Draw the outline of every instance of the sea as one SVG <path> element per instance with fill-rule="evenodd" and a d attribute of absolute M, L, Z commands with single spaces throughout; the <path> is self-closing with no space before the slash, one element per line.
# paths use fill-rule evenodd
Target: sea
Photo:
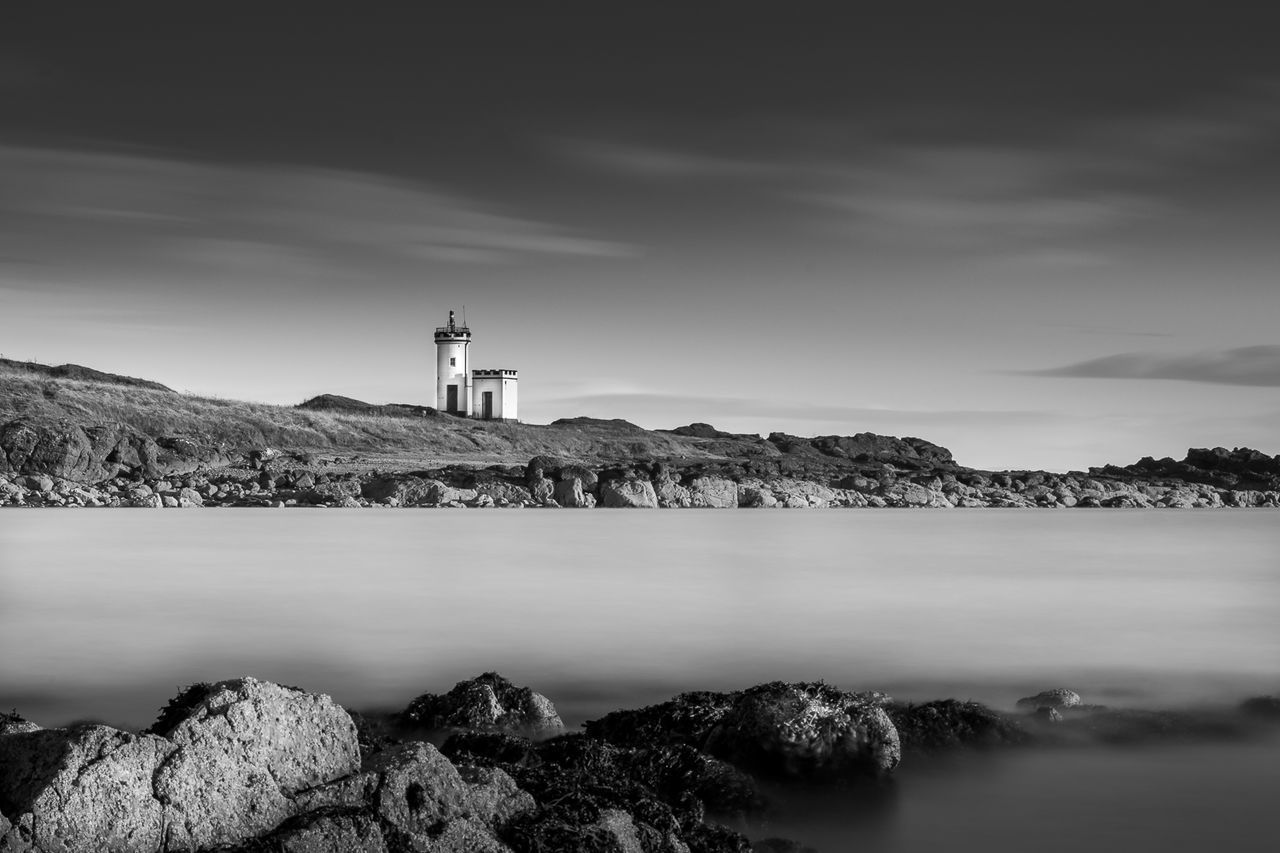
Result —
<path fill-rule="evenodd" d="M 772 680 L 822 680 L 848 690 L 878 690 L 910 702 L 953 697 L 1011 710 L 1018 697 L 1067 686 L 1090 702 L 1116 707 L 1210 709 L 1234 706 L 1248 696 L 1280 693 L 1280 514 L 1270 510 L 681 510 L 677 511 L 214 509 L 180 511 L 8 510 L 0 513 L 0 704 L 48 727 L 91 719 L 134 730 L 147 726 L 170 697 L 186 684 L 250 675 L 323 693 L 356 710 L 396 710 L 422 692 L 444 692 L 459 680 L 492 670 L 550 697 L 570 728 L 614 709 L 649 704 L 692 689 L 737 689 Z M 785 835 L 823 851 L 1004 850 L 1272 850 L 1280 825 L 1280 740 L 1259 740 L 971 753 L 905 761 L 892 784 L 871 792 L 775 791 L 779 806 L 764 824 L 742 827 L 752 836 Z"/>

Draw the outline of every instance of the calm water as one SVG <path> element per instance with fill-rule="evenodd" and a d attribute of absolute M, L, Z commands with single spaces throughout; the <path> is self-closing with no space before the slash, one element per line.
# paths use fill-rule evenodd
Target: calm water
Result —
<path fill-rule="evenodd" d="M 398 708 L 415 695 L 491 668 L 549 695 L 571 725 L 613 708 L 655 702 L 683 689 L 741 687 L 771 679 L 824 679 L 849 689 L 882 689 L 907 700 L 957 696 L 1008 708 L 1017 697 L 1062 684 L 1080 690 L 1088 701 L 1146 706 L 1234 703 L 1245 695 L 1280 692 L 1280 515 L 1267 511 L 794 511 L 790 512 L 314 511 L 213 510 L 184 512 L 0 511 L 0 703 L 49 726 L 89 716 L 124 726 L 144 726 L 181 684 L 251 674 L 328 693 L 353 708 Z M 990 849 L 1033 840 L 1040 849 L 1079 849 L 1053 839 L 1106 840 L 1142 849 L 1206 849 L 1214 822 L 1227 814 L 1246 827 L 1273 819 L 1249 792 L 1280 789 L 1275 744 L 969 758 L 963 768 L 904 768 L 895 794 L 853 816 L 836 804 L 795 805 L 779 829 L 825 849 L 921 849 L 961 834 Z M 1173 825 L 1169 842 L 1149 847 L 1156 817 Z"/>

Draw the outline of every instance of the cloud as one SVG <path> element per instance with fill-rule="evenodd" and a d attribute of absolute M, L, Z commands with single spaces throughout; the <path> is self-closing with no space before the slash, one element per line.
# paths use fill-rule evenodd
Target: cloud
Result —
<path fill-rule="evenodd" d="M 1064 112 L 1062 120 L 1034 135 L 995 120 L 986 134 L 960 137 L 950 128 L 901 125 L 893 118 L 851 118 L 838 122 L 816 118 L 779 117 L 766 134 L 745 130 L 735 138 L 694 121 L 685 126 L 686 141 L 657 143 L 643 138 L 553 139 L 555 153 L 575 164 L 639 179 L 664 180 L 677 189 L 682 180 L 706 180 L 703 192 L 747 191 L 756 194 L 763 209 L 808 212 L 808 224 L 829 232 L 922 250 L 983 251 L 996 260 L 1013 259 L 1040 270 L 1109 264 L 1109 245 L 1127 229 L 1179 216 L 1188 188 L 1216 168 L 1267 152 L 1280 136 L 1280 83 L 1259 79 L 1170 106 L 1120 116 Z"/>
<path fill-rule="evenodd" d="M 557 139 L 552 141 L 552 148 L 557 154 L 574 163 L 631 177 L 652 179 L 707 178 L 736 178 L 758 176 L 777 170 L 777 165 L 763 161 L 724 155 L 711 155 L 655 146 L 599 140 L 579 139 Z"/>
<path fill-rule="evenodd" d="M 630 247 L 571 233 L 550 224 L 493 210 L 475 201 L 412 181 L 371 173 L 269 165 L 229 165 L 177 159 L 145 152 L 109 153 L 0 146 L 0 256 L 111 269 L 110 259 L 144 265 L 166 260 L 171 271 L 187 260 L 203 265 L 239 261 L 252 266 L 323 267 L 340 264 L 369 268 L 376 262 L 510 263 L 538 256 L 618 257 L 633 253 Z"/>
<path fill-rule="evenodd" d="M 1083 179 L 1069 158 L 1056 151 L 1013 148 L 999 145 L 939 144 L 883 149 L 854 167 L 834 165 L 815 175 L 809 187 L 795 194 L 797 199 L 840 215 L 835 224 L 880 240 L 910 243 L 914 247 L 950 249 L 997 248 L 1022 258 L 1060 259 L 1083 257 L 1078 249 L 1058 248 L 1084 237 L 1107 233 L 1156 214 L 1161 206 L 1152 196 Z M 1103 259 L 1095 252 L 1088 252 L 1091 264 Z"/>
<path fill-rule="evenodd" d="M 1098 358 L 1056 368 L 1023 372 L 1035 376 L 1128 379 L 1156 379 L 1257 387 L 1280 387 L 1280 345 L 1259 345 L 1247 347 L 1191 354 L 1127 353 Z"/>

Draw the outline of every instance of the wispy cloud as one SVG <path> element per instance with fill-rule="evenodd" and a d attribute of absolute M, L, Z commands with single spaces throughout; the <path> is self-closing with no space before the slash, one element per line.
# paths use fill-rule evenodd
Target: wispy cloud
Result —
<path fill-rule="evenodd" d="M 40 261 L 95 263 L 108 258 L 228 259 L 235 255 L 252 264 L 264 259 L 285 263 L 367 262 L 375 257 L 399 262 L 504 263 L 534 256 L 618 257 L 632 253 L 631 247 L 576 234 L 548 223 L 496 211 L 475 201 L 407 180 L 367 173 L 266 165 L 252 166 L 213 164 L 150 154 L 49 150 L 0 146 L 0 255 Z"/>
<path fill-rule="evenodd" d="M 1261 387 L 1280 387 L 1280 345 L 1259 345 L 1254 346 L 1189 354 L 1167 354 L 1144 352 L 1124 353 L 1085 361 L 1056 368 L 1023 372 L 1030 375 L 1057 377 L 1178 380 L 1192 382 Z"/>
<path fill-rule="evenodd" d="M 556 154 L 576 164 L 631 177 L 655 179 L 755 177 L 775 172 L 782 167 L 778 164 L 748 158 L 706 153 L 649 145 L 577 138 L 558 138 L 551 141 L 551 147 Z"/>
<path fill-rule="evenodd" d="M 764 139 L 744 131 L 742 140 L 730 140 L 705 128 L 690 127 L 688 144 L 646 141 L 641 131 L 634 139 L 582 138 L 553 140 L 555 153 L 577 165 L 635 179 L 666 180 L 675 188 L 685 179 L 698 179 L 728 189 L 751 191 L 774 209 L 807 209 L 811 222 L 837 233 L 920 249 L 988 251 L 993 258 L 1013 258 L 1035 267 L 1097 266 L 1109 261 L 1103 243 L 1129 227 L 1176 216 L 1185 202 L 1180 193 L 1197 174 L 1260 152 L 1280 139 L 1280 84 L 1273 80 L 1245 81 L 1232 90 L 1125 117 L 1077 114 L 1038 138 L 1007 134 L 998 124 L 990 134 L 959 138 L 944 129 L 899 128 L 887 117 L 872 125 L 862 118 L 835 125 L 816 119 L 779 119 L 789 132 Z"/>
<path fill-rule="evenodd" d="M 1052 153 L 976 145 L 930 145 L 884 151 L 856 168 L 833 167 L 813 180 L 813 187 L 797 194 L 797 198 L 846 216 L 848 227 L 885 239 L 903 240 L 920 247 L 967 248 L 997 244 L 1010 248 L 1042 244 L 1119 227 L 1152 214 L 1158 205 L 1140 194 L 1084 184 Z"/>

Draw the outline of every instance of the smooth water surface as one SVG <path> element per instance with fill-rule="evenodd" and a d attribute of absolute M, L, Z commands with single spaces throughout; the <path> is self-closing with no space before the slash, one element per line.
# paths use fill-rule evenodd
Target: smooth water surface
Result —
<path fill-rule="evenodd" d="M 462 678 L 493 669 L 551 696 L 571 723 L 623 704 L 659 700 L 683 689 L 736 688 L 771 679 L 823 679 L 849 689 L 881 689 L 911 700 L 955 695 L 1001 706 L 1046 687 L 1070 685 L 1094 702 L 1149 705 L 1226 700 L 1280 686 L 1280 517 L 1269 511 L 695 511 L 665 512 L 214 510 L 181 512 L 13 510 L 0 512 L 0 703 L 53 725 L 83 716 L 142 726 L 181 684 L 248 674 L 323 691 L 352 707 L 400 707 L 420 691 L 443 691 Z"/>

